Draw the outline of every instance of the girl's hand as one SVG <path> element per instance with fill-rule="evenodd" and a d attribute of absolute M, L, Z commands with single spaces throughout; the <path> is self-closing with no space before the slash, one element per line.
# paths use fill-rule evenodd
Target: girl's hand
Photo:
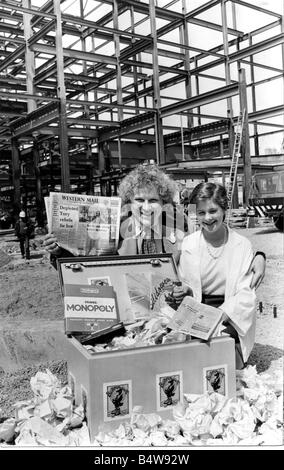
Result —
<path fill-rule="evenodd" d="M 182 283 L 183 282 L 180 282 L 174 287 L 172 295 L 175 301 L 178 305 L 183 301 L 184 297 L 189 296 L 193 296 L 193 292 L 191 288 L 187 285 Z"/>

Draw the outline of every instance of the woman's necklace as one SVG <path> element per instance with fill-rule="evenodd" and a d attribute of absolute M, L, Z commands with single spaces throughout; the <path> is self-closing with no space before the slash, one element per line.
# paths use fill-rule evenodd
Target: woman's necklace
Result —
<path fill-rule="evenodd" d="M 224 225 L 224 234 L 223 239 L 221 245 L 217 247 L 213 247 L 211 243 L 207 242 L 206 238 L 205 237 L 203 233 L 203 237 L 206 245 L 207 250 L 209 254 L 213 259 L 217 259 L 221 256 L 223 252 L 225 247 L 225 243 L 226 239 L 227 231 L 226 227 Z"/>

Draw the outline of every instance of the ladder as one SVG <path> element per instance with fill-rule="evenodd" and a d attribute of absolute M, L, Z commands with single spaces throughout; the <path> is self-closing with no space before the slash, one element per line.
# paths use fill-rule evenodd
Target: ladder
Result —
<path fill-rule="evenodd" d="M 239 159 L 242 140 L 242 136 L 244 123 L 245 114 L 246 110 L 244 109 L 238 117 L 237 124 L 235 130 L 235 138 L 233 150 L 232 160 L 229 177 L 229 181 L 227 189 L 228 207 L 228 222 L 230 217 L 231 213 L 233 197 L 234 190 L 237 177 L 237 171 Z"/>

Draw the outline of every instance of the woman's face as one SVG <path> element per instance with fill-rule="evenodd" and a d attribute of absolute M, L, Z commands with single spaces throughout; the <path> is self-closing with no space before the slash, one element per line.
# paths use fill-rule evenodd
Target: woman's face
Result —
<path fill-rule="evenodd" d="M 161 213 L 161 208 L 163 204 L 162 200 L 159 195 L 155 188 L 147 188 L 138 190 L 134 194 L 131 206 L 132 206 L 132 213 L 135 219 L 140 223 L 141 227 L 146 230 L 153 229 L 154 225 L 158 223 L 158 219 Z"/>
<path fill-rule="evenodd" d="M 197 218 L 201 226 L 206 232 L 211 233 L 216 233 L 222 226 L 224 218 L 225 212 L 222 208 L 211 199 L 206 199 L 204 200 L 198 201 L 196 210 Z"/>

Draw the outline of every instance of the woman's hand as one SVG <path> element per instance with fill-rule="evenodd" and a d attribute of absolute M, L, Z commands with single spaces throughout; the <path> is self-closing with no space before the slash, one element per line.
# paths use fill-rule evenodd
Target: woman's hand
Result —
<path fill-rule="evenodd" d="M 183 300 L 185 296 L 193 296 L 193 292 L 191 288 L 187 285 L 182 283 L 183 282 L 179 282 L 178 285 L 175 285 L 173 291 L 172 295 L 174 299 L 176 304 L 179 305 Z"/>
<path fill-rule="evenodd" d="M 61 251 L 61 247 L 58 245 L 57 240 L 57 239 L 53 233 L 48 233 L 44 238 L 43 244 L 45 249 L 51 254 L 54 255 L 58 255 Z"/>
<path fill-rule="evenodd" d="M 257 289 L 261 283 L 263 279 L 265 274 L 266 262 L 265 258 L 261 254 L 257 254 L 253 259 L 251 263 L 249 268 L 248 273 L 253 273 L 253 275 L 250 286 L 252 289 L 255 288 Z"/>

